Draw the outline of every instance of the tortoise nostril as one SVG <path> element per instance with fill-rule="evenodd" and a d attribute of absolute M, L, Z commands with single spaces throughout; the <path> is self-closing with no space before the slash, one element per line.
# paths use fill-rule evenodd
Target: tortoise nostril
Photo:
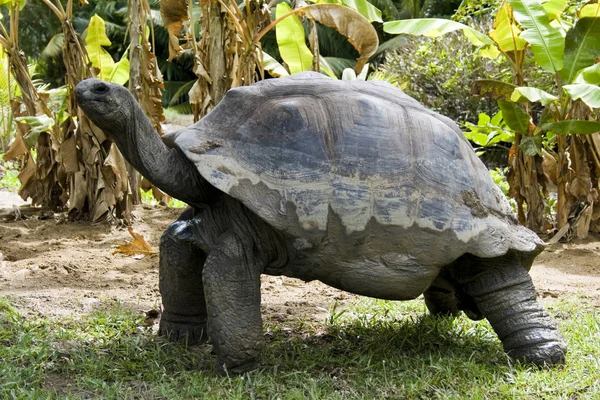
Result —
<path fill-rule="evenodd" d="M 95 84 L 92 89 L 92 93 L 93 92 L 97 94 L 104 94 L 108 92 L 109 90 L 109 89 L 108 85 L 102 82 Z"/>

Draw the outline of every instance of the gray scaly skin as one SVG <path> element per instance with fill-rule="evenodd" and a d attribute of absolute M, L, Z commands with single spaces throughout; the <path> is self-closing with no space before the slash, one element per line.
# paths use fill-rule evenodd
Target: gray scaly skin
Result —
<path fill-rule="evenodd" d="M 114 141 L 127 160 L 151 182 L 170 195 L 193 206 L 170 226 L 161 238 L 160 251 L 160 290 L 163 299 L 164 311 L 161 321 L 160 334 L 195 344 L 210 341 L 217 356 L 217 367 L 220 372 L 241 373 L 256 367 L 263 342 L 260 309 L 260 274 L 284 275 L 307 280 L 317 279 L 341 289 L 360 294 L 392 299 L 413 298 L 424 292 L 428 308 L 435 314 L 457 314 L 461 309 L 474 318 L 488 318 L 502 342 L 505 350 L 514 359 L 541 366 L 564 364 L 566 349 L 563 339 L 545 310 L 536 301 L 533 283 L 517 254 L 513 252 L 494 258 L 481 258 L 466 254 L 444 267 L 431 284 L 421 288 L 418 277 L 409 282 L 410 293 L 395 293 L 394 282 L 401 281 L 402 275 L 370 279 L 362 284 L 364 270 L 343 269 L 344 279 L 340 279 L 340 271 L 328 270 L 326 262 L 319 270 L 312 269 L 303 262 L 297 239 L 278 231 L 251 211 L 238 200 L 210 185 L 176 145 L 165 145 L 133 98 L 124 87 L 89 78 L 76 87 L 77 101 L 88 117 Z M 330 248 L 318 255 L 325 261 L 342 256 Z M 332 217 L 329 233 L 333 236 L 339 228 Z"/>

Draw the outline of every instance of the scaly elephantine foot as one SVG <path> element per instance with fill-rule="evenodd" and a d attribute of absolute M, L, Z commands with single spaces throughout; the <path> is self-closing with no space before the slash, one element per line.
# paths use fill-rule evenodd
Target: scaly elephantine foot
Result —
<path fill-rule="evenodd" d="M 557 340 L 550 342 L 543 342 L 537 345 L 529 345 L 516 349 L 511 350 L 507 353 L 512 359 L 518 362 L 522 362 L 529 365 L 534 365 L 540 367 L 548 367 L 565 364 L 566 346 L 563 340 L 559 337 Z"/>
<path fill-rule="evenodd" d="M 232 361 L 227 362 L 219 360 L 217 360 L 216 364 L 216 368 L 217 372 L 221 375 L 239 375 L 253 370 L 257 368 L 259 364 L 259 357 L 237 363 Z"/>
<path fill-rule="evenodd" d="M 161 317 L 159 328 L 159 335 L 167 337 L 170 341 L 184 341 L 190 345 L 194 345 L 206 343 L 208 340 L 207 327 L 206 320 L 204 319 L 185 316 L 176 316 L 164 311 Z"/>
<path fill-rule="evenodd" d="M 548 366 L 565 364 L 566 344 L 555 323 L 545 310 L 536 300 L 536 292 L 531 278 L 514 254 L 509 254 L 496 259 L 486 259 L 470 256 L 461 257 L 460 269 L 455 270 L 455 277 L 467 294 L 472 296 L 481 312 L 489 321 L 502 343 L 505 351 L 514 360 L 538 366 Z"/>

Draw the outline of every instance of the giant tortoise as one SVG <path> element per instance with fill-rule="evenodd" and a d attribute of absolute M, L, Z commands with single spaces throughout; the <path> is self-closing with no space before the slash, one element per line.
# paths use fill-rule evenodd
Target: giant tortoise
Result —
<path fill-rule="evenodd" d="M 533 232 L 518 224 L 508 203 L 454 122 L 425 108 L 391 84 L 373 81 L 338 81 L 316 73 L 302 73 L 285 78 L 266 80 L 250 86 L 231 89 L 213 111 L 191 127 L 160 138 L 133 97 L 121 86 L 96 79 L 83 80 L 76 88 L 77 101 L 87 116 L 113 140 L 128 161 L 157 187 L 192 206 L 163 234 L 160 244 L 160 290 L 164 307 L 159 333 L 195 344 L 211 340 L 220 371 L 239 373 L 256 367 L 262 346 L 260 274 L 283 275 L 308 281 L 317 280 L 341 290 L 382 299 L 409 300 L 423 294 L 429 310 L 435 314 L 455 314 L 462 310 L 473 318 L 488 318 L 509 357 L 535 365 L 564 364 L 566 345 L 551 318 L 539 303 L 528 270 L 545 245 Z"/>

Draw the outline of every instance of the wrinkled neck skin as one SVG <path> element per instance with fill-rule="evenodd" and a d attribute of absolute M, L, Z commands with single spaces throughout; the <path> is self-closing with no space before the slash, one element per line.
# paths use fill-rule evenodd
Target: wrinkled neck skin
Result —
<path fill-rule="evenodd" d="M 106 133 L 117 145 L 122 154 L 134 167 L 138 171 L 151 182 L 160 189 L 171 196 L 199 208 L 203 208 L 210 204 L 217 195 L 217 191 L 201 176 L 196 168 L 179 149 L 166 146 L 142 110 L 137 104 L 132 107 L 134 111 L 123 126 L 115 126 L 108 129 Z"/>

